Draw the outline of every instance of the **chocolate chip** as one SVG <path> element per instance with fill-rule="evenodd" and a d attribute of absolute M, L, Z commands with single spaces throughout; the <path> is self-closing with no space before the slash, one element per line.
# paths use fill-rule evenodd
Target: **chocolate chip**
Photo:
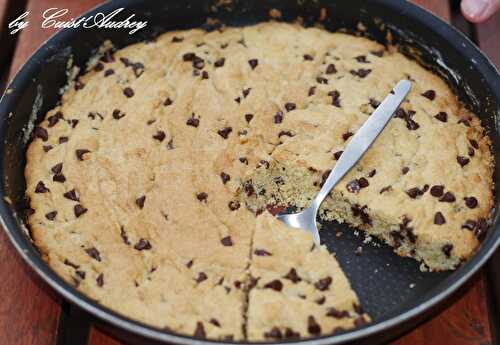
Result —
<path fill-rule="evenodd" d="M 53 181 L 55 182 L 64 183 L 66 180 L 65 176 L 61 173 L 60 173 L 53 175 Z"/>
<path fill-rule="evenodd" d="M 210 323 L 215 326 L 220 328 L 221 326 L 218 320 L 214 318 L 213 318 L 209 320 Z"/>
<path fill-rule="evenodd" d="M 362 177 L 358 179 L 358 183 L 360 187 L 361 188 L 365 188 L 369 186 L 369 183 L 367 179 L 363 177 Z"/>
<path fill-rule="evenodd" d="M 328 84 L 328 79 L 324 78 L 325 77 L 318 76 L 316 79 L 316 81 L 320 84 Z"/>
<path fill-rule="evenodd" d="M 217 132 L 222 138 L 227 139 L 229 135 L 232 131 L 232 128 L 230 127 L 226 127 L 221 129 Z"/>
<path fill-rule="evenodd" d="M 107 77 L 113 74 L 114 74 L 114 70 L 112 69 L 107 69 L 104 73 L 104 77 Z"/>
<path fill-rule="evenodd" d="M 221 242 L 223 246 L 233 246 L 232 238 L 229 236 L 225 236 L 225 237 L 221 239 Z"/>
<path fill-rule="evenodd" d="M 209 75 L 207 71 L 203 71 L 202 74 L 202 79 L 207 80 L 205 79 L 209 79 Z"/>
<path fill-rule="evenodd" d="M 474 197 L 466 197 L 464 198 L 466 206 L 471 209 L 473 209 L 477 207 L 478 203 L 477 199 Z"/>
<path fill-rule="evenodd" d="M 53 221 L 56 217 L 58 212 L 56 211 L 52 211 L 48 213 L 45 216 L 48 220 Z"/>
<path fill-rule="evenodd" d="M 165 132 L 160 130 L 161 131 L 157 131 L 157 132 L 154 136 L 153 134 L 153 139 L 158 140 L 160 142 L 161 142 L 165 139 L 166 135 Z"/>
<path fill-rule="evenodd" d="M 472 231 L 476 228 L 477 224 L 477 222 L 473 220 L 467 220 L 462 226 L 462 228 L 464 228 L 468 230 Z"/>
<path fill-rule="evenodd" d="M 82 280 L 85 279 L 86 273 L 85 271 L 77 270 L 75 272 L 77 276 L 81 278 Z"/>
<path fill-rule="evenodd" d="M 456 199 L 453 193 L 449 192 L 447 192 L 438 200 L 441 202 L 455 202 Z"/>
<path fill-rule="evenodd" d="M 313 86 L 309 88 L 308 92 L 308 96 L 311 96 L 315 94 L 316 87 L 314 86 Z"/>
<path fill-rule="evenodd" d="M 122 112 L 118 109 L 114 109 L 112 113 L 112 117 L 116 120 L 118 120 L 124 117 L 125 115 L 125 113 L 120 113 Z"/>
<path fill-rule="evenodd" d="M 216 68 L 223 67 L 225 62 L 225 58 L 221 58 L 217 60 L 214 63 L 214 65 Z"/>
<path fill-rule="evenodd" d="M 44 145 L 43 148 L 44 152 L 49 152 L 53 147 L 50 145 Z"/>
<path fill-rule="evenodd" d="M 405 175 L 409 172 L 409 168 L 407 167 L 403 167 L 402 170 L 402 174 Z"/>
<path fill-rule="evenodd" d="M 271 256 L 273 255 L 266 250 L 264 249 L 255 249 L 254 252 L 255 255 L 260 256 Z"/>
<path fill-rule="evenodd" d="M 453 249 L 453 245 L 451 244 L 446 244 L 442 246 L 442 251 L 448 259 L 449 258 L 451 257 L 451 252 Z"/>
<path fill-rule="evenodd" d="M 468 142 L 470 142 L 470 144 L 474 147 L 472 148 L 479 149 L 479 146 L 477 141 L 473 139 L 472 139 Z"/>
<path fill-rule="evenodd" d="M 134 96 L 134 92 L 132 88 L 128 87 L 127 87 L 123 90 L 123 94 L 127 97 L 130 98 Z"/>
<path fill-rule="evenodd" d="M 235 200 L 233 200 L 228 203 L 229 210 L 234 211 L 240 208 L 240 204 L 239 201 Z"/>
<path fill-rule="evenodd" d="M 337 73 L 337 70 L 334 64 L 329 64 L 326 69 L 325 73 L 328 74 L 333 74 Z"/>
<path fill-rule="evenodd" d="M 346 189 L 350 192 L 356 194 L 361 190 L 358 180 L 357 181 L 356 179 L 351 181 L 346 185 Z"/>
<path fill-rule="evenodd" d="M 79 201 L 79 198 L 76 193 L 75 189 L 73 189 L 69 191 L 64 193 L 63 196 L 68 199 L 74 201 Z"/>
<path fill-rule="evenodd" d="M 354 320 L 354 324 L 356 327 L 360 327 L 366 324 L 366 321 L 363 316 L 361 316 L 359 317 Z"/>
<path fill-rule="evenodd" d="M 239 161 L 244 164 L 248 165 L 248 163 L 249 163 L 247 158 L 245 157 L 239 157 Z"/>
<path fill-rule="evenodd" d="M 71 267 L 75 269 L 78 269 L 80 266 L 73 263 L 67 259 L 65 259 L 63 263 L 66 265 Z"/>
<path fill-rule="evenodd" d="M 72 128 L 74 128 L 78 125 L 79 121 L 80 120 L 74 119 L 70 119 L 72 120 L 68 120 L 68 123 L 70 123 Z"/>
<path fill-rule="evenodd" d="M 366 212 L 367 206 L 360 207 L 358 204 L 354 204 L 351 208 L 351 210 L 353 214 L 354 217 L 360 217 L 364 225 L 365 224 L 371 225 L 372 223 L 370 216 Z"/>
<path fill-rule="evenodd" d="M 342 136 L 343 140 L 346 141 L 352 136 L 353 136 L 353 133 L 349 131 L 345 133 Z"/>
<path fill-rule="evenodd" d="M 186 124 L 189 126 L 195 127 L 195 128 L 199 126 L 200 121 L 199 119 L 194 117 L 195 115 L 193 112 L 192 115 L 187 121 Z"/>
<path fill-rule="evenodd" d="M 380 102 L 372 98 L 370 98 L 369 101 L 370 106 L 374 109 L 376 109 L 380 104 Z"/>
<path fill-rule="evenodd" d="M 257 67 L 258 63 L 258 60 L 256 59 L 252 59 L 248 61 L 249 64 L 252 70 L 253 70 Z"/>
<path fill-rule="evenodd" d="M 196 325 L 196 326 L 193 336 L 199 338 L 206 338 L 206 335 L 203 324 L 202 323 L 198 321 Z"/>
<path fill-rule="evenodd" d="M 414 187 L 407 190 L 406 193 L 409 197 L 414 199 L 421 194 L 420 193 L 420 189 L 418 187 Z"/>
<path fill-rule="evenodd" d="M 204 192 L 201 192 L 196 194 L 197 199 L 201 202 L 207 202 L 208 194 Z"/>
<path fill-rule="evenodd" d="M 335 160 L 339 160 L 343 152 L 344 151 L 338 151 L 334 153 L 334 156 Z"/>
<path fill-rule="evenodd" d="M 269 339 L 282 339 L 283 337 L 283 336 L 279 328 L 278 327 L 274 327 L 269 331 L 264 333 L 264 338 Z"/>
<path fill-rule="evenodd" d="M 241 97 L 238 97 L 234 99 L 236 103 L 237 102 L 239 105 L 241 102 Z"/>
<path fill-rule="evenodd" d="M 366 57 L 365 55 L 361 55 L 356 57 L 355 56 L 356 61 L 360 63 L 370 63 L 367 59 L 366 61 Z"/>
<path fill-rule="evenodd" d="M 314 285 L 316 288 L 317 289 L 321 291 L 325 291 L 328 290 L 332 282 L 332 278 L 331 277 L 327 277 L 317 281 Z"/>
<path fill-rule="evenodd" d="M 173 139 L 170 139 L 166 146 L 168 150 L 173 150 L 174 148 Z"/>
<path fill-rule="evenodd" d="M 296 109 L 296 105 L 295 103 L 291 103 L 289 102 L 285 104 L 285 109 L 289 112 Z"/>
<path fill-rule="evenodd" d="M 457 156 L 457 161 L 461 167 L 464 167 L 466 165 L 470 162 L 470 159 L 467 158 L 462 156 Z"/>
<path fill-rule="evenodd" d="M 231 179 L 230 175 L 227 174 L 223 172 L 220 175 L 221 179 L 223 184 L 226 184 Z"/>
<path fill-rule="evenodd" d="M 145 203 L 146 197 L 146 196 L 142 195 L 144 196 L 141 196 L 135 200 L 136 205 L 141 209 L 143 209 Z"/>
<path fill-rule="evenodd" d="M 247 123 L 251 123 L 250 122 L 253 118 L 254 115 L 252 114 L 245 114 L 245 121 L 246 119 Z"/>
<path fill-rule="evenodd" d="M 376 56 L 378 57 L 382 57 L 384 53 L 384 52 L 383 48 L 382 50 L 376 51 L 370 51 L 371 54 Z"/>
<path fill-rule="evenodd" d="M 190 52 L 183 54 L 182 59 L 183 57 L 183 61 L 193 61 L 196 55 L 194 53 Z"/>
<path fill-rule="evenodd" d="M 475 155 L 475 152 L 473 148 L 472 147 L 468 147 L 468 154 L 471 158 L 472 157 Z"/>
<path fill-rule="evenodd" d="M 305 61 L 312 61 L 314 60 L 313 56 L 312 56 L 309 54 L 304 54 L 303 57 Z"/>
<path fill-rule="evenodd" d="M 445 224 L 446 222 L 446 221 L 442 213 L 438 211 L 438 212 L 435 213 L 434 220 L 434 224 L 439 225 Z"/>
<path fill-rule="evenodd" d="M 77 218 L 79 217 L 88 211 L 88 209 L 79 204 L 76 204 L 74 207 L 74 213 Z"/>
<path fill-rule="evenodd" d="M 421 94 L 421 95 L 427 98 L 432 101 L 435 99 L 436 95 L 435 91 L 433 90 L 428 90 Z"/>
<path fill-rule="evenodd" d="M 287 279 L 293 282 L 293 283 L 297 283 L 301 281 L 302 280 L 299 276 L 294 268 L 291 268 L 290 270 L 283 278 Z"/>
<path fill-rule="evenodd" d="M 313 316 L 309 316 L 308 319 L 308 332 L 311 334 L 315 335 L 319 335 L 321 332 L 321 328 L 319 324 L 318 324 Z"/>
<path fill-rule="evenodd" d="M 198 276 L 195 280 L 198 284 L 208 279 L 207 275 L 203 272 L 199 272 Z"/>
<path fill-rule="evenodd" d="M 82 161 L 84 160 L 83 157 L 85 154 L 92 152 L 86 149 L 77 149 L 75 152 L 76 156 L 78 160 Z"/>
<path fill-rule="evenodd" d="M 321 297 L 315 300 L 315 303 L 319 305 L 323 305 L 325 303 L 326 299 L 324 296 Z"/>
<path fill-rule="evenodd" d="M 130 242 L 127 235 L 125 230 L 123 226 L 121 226 L 120 229 L 120 236 L 125 244 L 128 245 L 130 245 Z"/>
<path fill-rule="evenodd" d="M 55 114 L 47 118 L 48 122 L 48 127 L 50 128 L 56 125 L 59 121 L 59 120 L 63 119 L 63 114 L 60 112 L 56 112 Z"/>
<path fill-rule="evenodd" d="M 371 73 L 372 70 L 370 69 L 366 69 L 360 68 L 362 69 L 354 70 L 350 70 L 350 73 L 355 76 L 357 76 L 361 78 L 364 78 Z"/>
<path fill-rule="evenodd" d="M 149 241 L 142 238 L 134 245 L 134 249 L 135 249 L 139 251 L 146 250 L 150 250 L 152 247 Z"/>
<path fill-rule="evenodd" d="M 447 122 L 447 113 L 445 112 L 440 112 L 434 116 L 436 119 L 442 122 Z"/>
<path fill-rule="evenodd" d="M 368 174 L 368 177 L 373 178 L 371 177 L 375 176 L 376 172 L 376 169 L 371 170 Z"/>
<path fill-rule="evenodd" d="M 34 136 L 37 138 L 43 139 L 41 140 L 43 141 L 47 141 L 48 139 L 48 133 L 46 129 L 41 127 L 35 127 L 33 131 Z"/>
<path fill-rule="evenodd" d="M 336 319 L 347 318 L 350 316 L 348 311 L 346 310 L 340 311 L 333 307 L 330 307 L 327 312 L 326 315 L 326 316 L 336 318 Z"/>
<path fill-rule="evenodd" d="M 249 94 L 251 90 L 251 88 L 246 88 L 248 89 L 243 89 L 242 93 L 244 98 L 246 98 Z"/>
<path fill-rule="evenodd" d="M 336 90 L 328 92 L 328 97 L 329 95 L 332 99 L 332 105 L 340 108 L 341 106 L 339 96 L 340 98 L 340 93 Z"/>
<path fill-rule="evenodd" d="M 165 101 L 163 103 L 164 106 L 169 106 L 173 104 L 173 102 L 168 96 Z"/>
<path fill-rule="evenodd" d="M 277 124 L 281 123 L 283 120 L 283 113 L 280 111 L 278 111 L 274 116 L 274 123 Z"/>
<path fill-rule="evenodd" d="M 383 187 L 379 192 L 379 194 L 381 194 L 385 192 L 390 191 L 392 188 L 392 186 L 385 186 L 387 187 Z"/>
<path fill-rule="evenodd" d="M 279 138 L 283 136 L 293 137 L 295 135 L 290 131 L 286 131 L 282 130 L 284 131 L 280 131 L 278 135 Z"/>
<path fill-rule="evenodd" d="M 101 259 L 99 251 L 94 247 L 90 247 L 90 248 L 85 249 L 85 251 L 90 257 L 99 262 L 101 261 Z"/>
<path fill-rule="evenodd" d="M 42 181 L 39 181 L 36 186 L 35 189 L 35 193 L 43 193 L 50 192 L 50 191 L 45 185 Z"/>
<path fill-rule="evenodd" d="M 101 273 L 97 276 L 96 281 L 96 283 L 98 287 L 102 287 L 104 284 L 104 278 L 103 273 Z"/>
<path fill-rule="evenodd" d="M 65 136 L 60 136 L 58 140 L 59 144 L 62 144 L 68 142 L 69 138 Z"/>
<path fill-rule="evenodd" d="M 290 328 L 287 327 L 285 330 L 285 336 L 284 334 L 285 339 L 293 339 L 300 338 L 300 333 L 294 331 Z"/>
<path fill-rule="evenodd" d="M 444 191 L 444 186 L 442 185 L 433 185 L 430 190 L 430 194 L 435 197 L 441 197 L 443 195 Z"/>
<path fill-rule="evenodd" d="M 281 281 L 279 280 L 274 280 L 264 285 L 264 288 L 268 288 L 272 289 L 276 291 L 281 291 L 283 287 L 283 285 Z"/>
<path fill-rule="evenodd" d="M 104 69 L 104 65 L 100 62 L 99 62 L 94 66 L 93 70 L 94 68 L 94 71 L 99 72 L 103 70 Z"/>
<path fill-rule="evenodd" d="M 175 43 L 179 43 L 183 41 L 184 39 L 183 37 L 179 37 L 175 36 L 172 38 L 172 42 Z"/>

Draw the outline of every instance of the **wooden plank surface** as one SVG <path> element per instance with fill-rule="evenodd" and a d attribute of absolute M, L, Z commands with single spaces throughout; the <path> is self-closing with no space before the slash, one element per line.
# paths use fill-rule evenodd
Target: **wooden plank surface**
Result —
<path fill-rule="evenodd" d="M 0 271 L 4 276 L 8 277 L 0 287 L 0 344 L 43 344 L 54 345 L 59 313 L 59 298 L 37 277 L 24 264 L 7 241 L 4 234 L 0 232 Z M 393 343 L 393 345 L 413 345 L 441 343 L 448 345 L 475 344 L 488 344 L 491 340 L 486 310 L 485 288 L 483 279 L 480 275 L 472 284 L 466 294 L 440 314 L 407 335 Z M 29 0 L 27 9 L 31 11 L 30 26 L 21 33 L 10 73 L 11 77 L 39 45 L 52 34 L 52 30 L 40 29 L 41 13 L 49 7 L 69 8 L 70 12 L 69 16 L 75 17 L 101 1 L 95 0 L 78 1 L 56 0 Z M 420 0 L 415 2 L 449 21 L 450 15 L 447 1 Z M 88 345 L 116 345 L 123 344 L 93 326 L 89 338 Z M 486 34 L 487 30 L 498 32 L 498 28 L 493 25 L 493 29 L 484 29 L 479 35 L 492 38 L 491 46 L 494 46 L 496 36 Z M 0 0 L 0 5 L 6 0 Z"/>
<path fill-rule="evenodd" d="M 60 312 L 60 297 L 27 267 L 10 243 L 2 230 L 0 236 L 0 271 L 3 278 L 0 287 L 0 344 L 13 345 L 54 345 L 56 341 L 58 321 Z M 30 0 L 27 8 L 30 12 L 30 26 L 20 33 L 9 75 L 9 80 L 13 77 L 14 73 L 27 59 L 36 48 L 51 35 L 53 30 L 40 29 L 42 13 L 45 9 L 52 7 L 69 8 L 72 14 L 76 15 L 102 1 L 95 0 L 77 1 L 55 0 Z M 8 0 L 0 0 L 1 3 Z"/>

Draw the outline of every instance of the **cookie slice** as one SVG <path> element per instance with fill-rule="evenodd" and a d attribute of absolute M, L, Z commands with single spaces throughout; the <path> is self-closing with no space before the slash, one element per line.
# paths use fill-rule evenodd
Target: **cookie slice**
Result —
<path fill-rule="evenodd" d="M 252 251 L 252 261 L 250 269 L 247 334 L 248 340 L 277 340 L 287 338 L 310 337 L 333 333 L 361 326 L 370 321 L 369 316 L 363 312 L 358 299 L 333 255 L 323 246 L 316 246 L 309 234 L 301 230 L 289 228 L 275 218 L 268 212 L 264 212 L 257 219 Z"/>

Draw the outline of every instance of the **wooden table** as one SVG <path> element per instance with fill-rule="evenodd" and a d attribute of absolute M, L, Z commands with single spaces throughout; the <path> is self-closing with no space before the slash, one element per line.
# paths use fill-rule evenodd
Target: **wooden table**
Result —
<path fill-rule="evenodd" d="M 0 274 L 3 278 L 0 287 L 0 344 L 41 345 L 71 345 L 73 336 L 87 337 L 88 345 L 116 345 L 123 344 L 92 325 L 88 334 L 78 334 L 87 332 L 85 328 L 75 326 L 75 322 L 91 322 L 91 318 L 83 312 L 71 307 L 26 266 L 9 242 L 4 233 L 0 231 Z M 435 344 L 457 345 L 466 344 L 488 345 L 494 343 L 488 313 L 487 285 L 484 277 L 486 273 L 480 272 L 466 287 L 440 314 L 403 337 L 393 342 L 392 345 L 412 345 Z M 36 48 L 53 33 L 51 29 L 40 30 L 40 14 L 49 7 L 69 8 L 72 18 L 99 4 L 101 0 L 72 1 L 64 0 L 0 0 L 0 38 L 8 40 L 1 43 L 0 72 L 2 72 L 0 81 L 10 79 Z M 468 27 L 483 50 L 500 66 L 500 13 L 483 25 Z M 5 35 L 6 25 L 24 11 L 23 6 L 26 1 L 26 9 L 32 14 L 30 27 L 24 30 L 17 36 Z M 428 9 L 447 21 L 453 20 L 449 2 L 444 0 L 420 0 L 415 2 Z M 9 43 L 12 47 L 13 58 L 9 59 Z M 6 60 L 10 60 L 10 66 L 6 66 Z"/>

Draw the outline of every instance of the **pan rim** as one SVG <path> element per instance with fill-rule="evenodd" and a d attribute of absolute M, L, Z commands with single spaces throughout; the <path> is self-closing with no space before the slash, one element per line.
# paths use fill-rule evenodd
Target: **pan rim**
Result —
<path fill-rule="evenodd" d="M 0 185 L 0 222 L 7 236 L 25 262 L 50 286 L 66 299 L 103 321 L 125 330 L 153 340 L 183 344 L 204 344 L 231 343 L 240 344 L 244 342 L 228 342 L 217 340 L 195 338 L 166 330 L 162 330 L 135 320 L 131 319 L 97 303 L 81 293 L 66 282 L 55 273 L 30 246 L 30 241 L 25 235 L 21 227 L 16 224 L 15 214 L 4 199 L 4 180 Z M 447 286 L 438 287 L 432 296 L 424 299 L 424 303 L 380 322 L 376 322 L 361 328 L 337 335 L 327 335 L 320 337 L 285 342 L 296 344 L 308 344 L 312 345 L 337 344 L 354 341 L 383 332 L 420 316 L 451 296 L 461 287 L 478 271 L 500 246 L 500 223 L 496 226 L 490 226 L 488 239 L 485 240 L 477 252 L 460 269 L 462 274 L 446 278 L 452 282 Z M 435 31 L 444 30 L 451 34 L 455 40 L 464 43 L 478 62 L 477 68 L 484 76 L 488 70 L 497 78 L 485 78 L 487 83 L 493 88 L 500 91 L 500 81 L 499 72 L 487 57 L 481 52 L 478 47 L 459 31 L 431 13 L 414 4 L 397 0 L 379 0 L 382 5 L 400 9 L 402 14 L 407 14 L 413 11 L 412 15 L 426 21 L 426 25 Z M 53 41 L 63 41 L 71 36 L 72 29 L 63 29 L 53 35 L 40 46 L 17 72 L 15 76 L 6 89 L 11 89 L 15 90 L 17 85 L 21 85 L 31 76 L 44 56 L 50 53 L 48 47 Z M 7 115 L 13 107 L 15 100 L 6 93 L 0 100 L 0 138 L 5 133 L 7 125 Z M 86 12 L 79 17 L 87 16 L 96 12 L 108 12 L 118 7 L 124 7 L 128 4 L 141 2 L 139 0 L 109 0 Z M 3 172 L 3 161 L 0 168 Z"/>

